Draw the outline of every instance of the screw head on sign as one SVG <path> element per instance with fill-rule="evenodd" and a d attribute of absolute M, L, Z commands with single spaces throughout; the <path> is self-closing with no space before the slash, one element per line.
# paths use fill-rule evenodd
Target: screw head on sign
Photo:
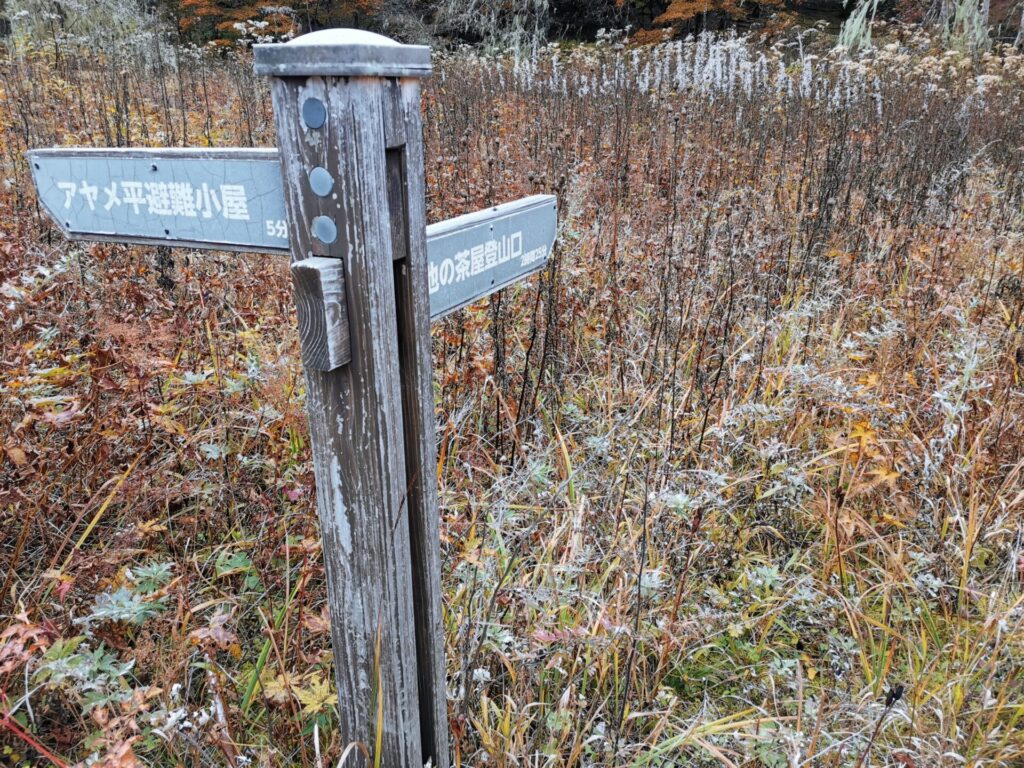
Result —
<path fill-rule="evenodd" d="M 332 191 L 334 184 L 333 176 L 324 167 L 314 167 L 309 174 L 309 180 L 311 188 L 315 194 L 321 197 L 327 197 Z"/>
<path fill-rule="evenodd" d="M 311 129 L 319 129 L 325 124 L 327 115 L 326 108 L 323 102 L 318 98 L 312 97 L 306 99 L 302 105 L 302 114 L 303 120 L 307 127 Z"/>
<path fill-rule="evenodd" d="M 322 243 L 326 245 L 332 244 L 337 239 L 337 228 L 333 220 L 326 216 L 317 216 L 312 223 L 312 231 L 314 236 Z"/>

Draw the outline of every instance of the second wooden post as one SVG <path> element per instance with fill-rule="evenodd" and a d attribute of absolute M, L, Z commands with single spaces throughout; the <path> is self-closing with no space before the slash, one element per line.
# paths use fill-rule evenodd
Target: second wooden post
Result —
<path fill-rule="evenodd" d="M 270 76 L 289 223 L 295 296 L 298 310 L 339 699 L 340 731 L 344 743 L 359 741 L 388 768 L 447 767 L 449 763 L 440 592 L 440 568 L 425 239 L 422 143 L 418 81 L 430 73 L 429 48 L 398 44 L 380 36 L 352 30 L 329 30 L 300 37 L 290 43 L 255 46 L 256 71 Z M 345 765 L 366 765 L 362 756 Z"/>

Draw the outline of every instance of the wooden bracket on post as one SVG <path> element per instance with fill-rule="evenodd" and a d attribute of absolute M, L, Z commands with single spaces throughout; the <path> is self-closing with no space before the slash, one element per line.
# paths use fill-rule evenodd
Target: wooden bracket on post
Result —
<path fill-rule="evenodd" d="M 344 269 L 341 260 L 321 257 L 313 257 L 293 262 L 291 268 L 298 319 L 298 326 L 304 365 L 319 371 L 331 371 L 348 363 L 351 357 L 347 309 L 345 295 Z"/>

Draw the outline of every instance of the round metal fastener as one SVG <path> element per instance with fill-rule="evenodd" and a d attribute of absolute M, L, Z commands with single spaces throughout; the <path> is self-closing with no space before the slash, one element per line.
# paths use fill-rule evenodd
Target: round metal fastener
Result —
<path fill-rule="evenodd" d="M 329 245 L 333 243 L 337 237 L 337 227 L 333 220 L 326 216 L 317 216 L 312 223 L 312 232 L 317 239 L 324 244 Z"/>
<path fill-rule="evenodd" d="M 311 129 L 319 129 L 325 124 L 327 115 L 326 108 L 322 100 L 315 97 L 310 97 L 305 100 L 302 105 L 302 115 L 304 123 Z"/>
<path fill-rule="evenodd" d="M 309 180 L 310 186 L 314 193 L 320 197 L 327 197 L 332 191 L 334 184 L 334 179 L 330 172 L 322 167 L 314 167 L 309 174 Z"/>

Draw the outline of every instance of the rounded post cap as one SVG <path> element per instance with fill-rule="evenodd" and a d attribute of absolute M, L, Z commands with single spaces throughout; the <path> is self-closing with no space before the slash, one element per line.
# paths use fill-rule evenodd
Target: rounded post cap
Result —
<path fill-rule="evenodd" d="M 327 29 L 300 36 L 286 43 L 262 44 L 254 46 L 255 69 L 258 74 L 281 77 L 327 76 L 428 77 L 431 73 L 430 50 L 427 46 L 404 45 L 384 36 L 363 30 L 351 29 Z"/>

